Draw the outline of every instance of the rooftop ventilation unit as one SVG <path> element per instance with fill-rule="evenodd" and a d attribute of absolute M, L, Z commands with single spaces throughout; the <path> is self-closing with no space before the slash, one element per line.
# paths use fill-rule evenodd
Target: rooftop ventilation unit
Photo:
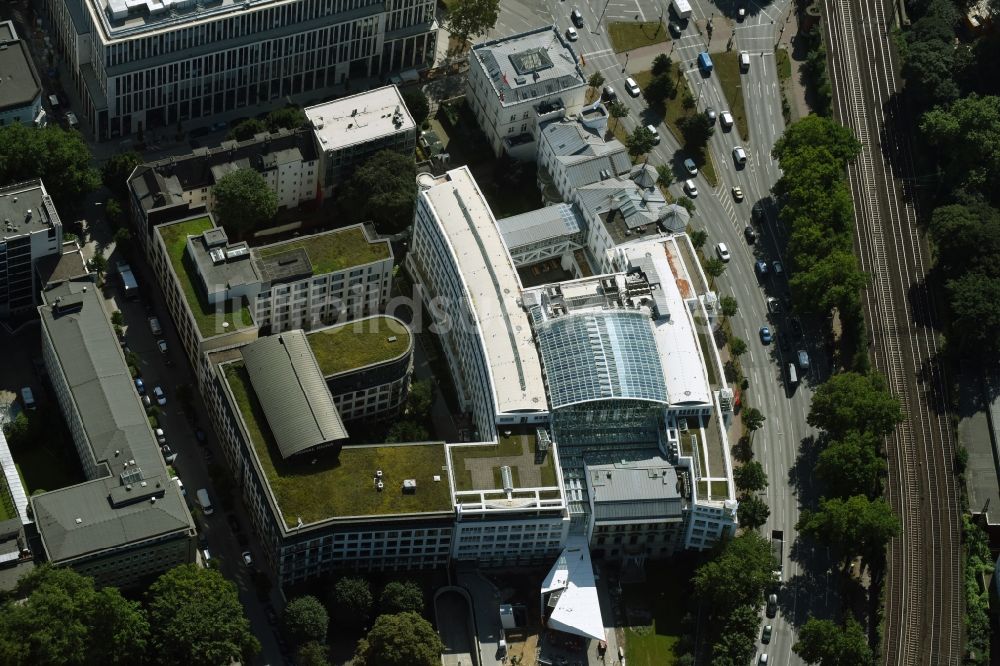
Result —
<path fill-rule="evenodd" d="M 220 248 L 213 248 L 210 252 L 210 256 L 213 262 L 213 264 L 217 265 L 226 262 L 226 253 L 224 249 Z"/>
<path fill-rule="evenodd" d="M 402 485 L 402 489 L 403 493 L 410 494 L 415 493 L 417 487 L 417 483 L 416 479 L 404 479 Z"/>
<path fill-rule="evenodd" d="M 500 468 L 503 490 L 510 493 L 513 489 L 512 471 L 510 466 L 505 465 Z"/>
<path fill-rule="evenodd" d="M 225 254 L 228 261 L 238 260 L 249 255 L 249 249 L 247 245 L 241 244 L 227 249 Z"/>

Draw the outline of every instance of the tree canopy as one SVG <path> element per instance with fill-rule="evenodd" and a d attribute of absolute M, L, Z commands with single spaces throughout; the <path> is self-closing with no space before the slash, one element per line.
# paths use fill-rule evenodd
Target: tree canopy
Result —
<path fill-rule="evenodd" d="M 809 425 L 823 430 L 836 440 L 852 431 L 871 434 L 876 437 L 884 437 L 891 433 L 903 417 L 900 404 L 888 391 L 882 376 L 875 373 L 863 374 L 852 372 L 844 372 L 832 376 L 818 388 L 813 396 L 810 411 L 807 418 Z"/>
<path fill-rule="evenodd" d="M 494 27 L 499 15 L 499 0 L 459 0 L 449 11 L 445 20 L 445 27 L 457 38 L 462 42 L 472 38 L 481 36 Z"/>
<path fill-rule="evenodd" d="M 415 612 L 405 612 L 396 614 L 380 615 L 366 637 L 360 641 L 354 659 L 355 666 L 439 666 L 444 645 L 435 630 L 425 619 Z"/>
<path fill-rule="evenodd" d="M 335 585 L 331 595 L 331 610 L 338 621 L 351 625 L 361 626 L 365 624 L 370 616 L 374 600 L 368 580 L 358 577 L 342 577 Z"/>
<path fill-rule="evenodd" d="M 65 217 L 82 209 L 82 204 L 87 194 L 98 188 L 101 182 L 101 175 L 91 164 L 92 154 L 79 132 L 64 130 L 56 124 L 41 128 L 15 123 L 0 127 L 0 183 L 20 182 L 36 178 L 43 181 L 59 212 Z"/>
<path fill-rule="evenodd" d="M 843 627 L 839 626 L 829 620 L 810 618 L 799 630 L 799 639 L 793 646 L 793 651 L 808 663 L 823 666 L 853 666 L 872 663 L 873 656 L 863 629 L 853 618 L 849 618 Z"/>
<path fill-rule="evenodd" d="M 840 552 L 846 562 L 859 555 L 867 559 L 874 557 L 884 549 L 889 540 L 898 534 L 900 527 L 899 522 L 886 501 L 881 498 L 870 500 L 865 495 L 857 495 L 845 499 L 835 498 L 822 500 L 817 511 L 804 510 L 796 527 L 798 531 Z"/>
<path fill-rule="evenodd" d="M 141 156 L 132 150 L 113 154 L 102 166 L 102 182 L 117 198 L 122 199 L 126 197 L 128 190 L 127 180 L 137 166 L 143 163 Z"/>
<path fill-rule="evenodd" d="M 671 73 L 672 63 L 671 58 L 666 53 L 659 53 L 653 59 L 651 67 L 651 72 L 654 77 L 663 74 Z"/>
<path fill-rule="evenodd" d="M 746 463 L 735 469 L 733 475 L 737 489 L 748 492 L 757 492 L 766 489 L 768 485 L 768 479 L 763 467 L 759 461 L 754 460 Z"/>
<path fill-rule="evenodd" d="M 274 218 L 278 208 L 277 194 L 269 188 L 262 175 L 252 168 L 242 168 L 228 173 L 220 178 L 213 187 L 213 213 L 220 224 L 233 236 L 239 238 L 266 225 Z"/>
<path fill-rule="evenodd" d="M 424 609 L 424 595 L 419 585 L 412 581 L 393 581 L 386 584 L 382 591 L 380 599 L 380 611 L 385 614 L 394 614 L 404 612 L 422 613 Z"/>
<path fill-rule="evenodd" d="M 392 234 L 406 229 L 412 221 L 417 192 L 415 159 L 412 155 L 403 155 L 391 150 L 383 150 L 374 155 L 358 167 L 354 173 L 343 185 L 340 195 L 341 209 L 355 222 L 373 221 L 378 232 Z"/>
<path fill-rule="evenodd" d="M 697 113 L 685 117 L 678 122 L 680 129 L 684 137 L 687 150 L 692 151 L 697 151 L 703 149 L 714 133 L 714 122 L 702 113 Z"/>
<path fill-rule="evenodd" d="M 422 125 L 428 118 L 430 109 L 429 101 L 427 95 L 419 88 L 409 88 L 402 93 L 403 99 L 406 106 L 418 127 Z"/>
<path fill-rule="evenodd" d="M 276 132 L 281 129 L 296 129 L 305 126 L 308 122 L 308 118 L 302 109 L 294 106 L 288 106 L 271 111 L 267 116 L 265 122 L 267 129 L 271 132 Z"/>
<path fill-rule="evenodd" d="M 260 650 L 260 644 L 253 635 L 239 599 L 235 584 L 227 580 L 217 570 L 201 568 L 195 564 L 186 564 L 170 570 L 161 576 L 149 587 L 147 594 L 153 651 L 163 665 L 184 664 L 199 666 L 216 666 L 234 661 L 241 661 Z"/>
<path fill-rule="evenodd" d="M 246 141 L 257 135 L 268 131 L 268 128 L 264 121 L 256 118 L 250 118 L 244 120 L 231 128 L 227 136 L 230 139 L 234 139 L 238 141 Z"/>
<path fill-rule="evenodd" d="M 757 529 L 765 524 L 770 514 L 770 510 L 767 504 L 763 499 L 756 495 L 744 495 L 739 499 L 738 512 L 738 518 L 741 526 L 751 530 Z"/>
<path fill-rule="evenodd" d="M 677 85 L 674 80 L 671 72 L 667 71 L 653 77 L 643 91 L 643 95 L 649 107 L 656 109 L 661 109 L 665 103 L 667 99 L 672 98 L 677 94 Z"/>
<path fill-rule="evenodd" d="M 934 149 L 942 163 L 946 184 L 951 187 L 965 187 L 996 196 L 996 192 L 1000 184 L 1000 96 L 978 96 L 974 94 L 957 100 L 947 107 L 939 107 L 926 113 L 920 124 L 920 128 L 929 146 Z"/>
<path fill-rule="evenodd" d="M 326 609 L 315 596 L 305 595 L 293 599 L 288 603 L 283 612 L 283 625 L 289 639 L 299 645 L 311 642 L 325 643 L 329 619 Z"/>
<path fill-rule="evenodd" d="M 746 532 L 725 543 L 716 557 L 702 565 L 696 570 L 694 578 L 695 591 L 708 605 L 713 617 L 727 616 L 734 608 L 745 605 L 759 606 L 763 593 L 772 580 L 772 560 L 769 543 L 756 532 Z"/>
<path fill-rule="evenodd" d="M 827 497 L 848 497 L 856 495 L 865 495 L 871 497 L 877 492 L 879 476 L 885 468 L 885 461 L 880 452 L 877 438 L 870 433 L 861 433 L 852 431 L 845 434 L 842 438 L 828 442 L 825 448 L 818 456 L 815 467 L 815 474 L 825 485 Z"/>

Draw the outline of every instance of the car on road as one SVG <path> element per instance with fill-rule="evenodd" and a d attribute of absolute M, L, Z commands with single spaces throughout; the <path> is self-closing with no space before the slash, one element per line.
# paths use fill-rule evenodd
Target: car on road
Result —
<path fill-rule="evenodd" d="M 578 37 L 577 30 L 571 26 L 567 28 L 566 34 L 568 41 L 577 41 Z"/>
<path fill-rule="evenodd" d="M 747 161 L 747 154 L 744 148 L 740 146 L 735 146 L 732 151 L 733 159 L 737 166 L 741 167 L 745 165 Z"/>
<path fill-rule="evenodd" d="M 772 618 L 776 616 L 777 612 L 777 595 L 773 593 L 768 595 L 767 600 L 767 604 L 766 611 L 767 617 Z"/>
<path fill-rule="evenodd" d="M 757 260 L 755 263 L 755 269 L 757 273 L 760 277 L 766 276 L 768 272 L 768 266 L 766 262 L 762 260 Z"/>
<path fill-rule="evenodd" d="M 777 298 L 773 297 L 768 297 L 766 300 L 767 309 L 769 313 L 774 314 L 780 313 L 781 309 L 781 302 Z"/>
<path fill-rule="evenodd" d="M 244 563 L 247 567 L 252 568 L 253 564 L 252 557 L 250 551 L 242 551 L 242 558 Z"/>
<path fill-rule="evenodd" d="M 166 394 L 160 386 L 155 386 L 153 390 L 153 394 L 159 406 L 163 406 L 167 404 Z"/>
<path fill-rule="evenodd" d="M 744 194 L 740 186 L 732 186 L 731 192 L 733 197 L 736 202 L 742 202 L 744 199 Z"/>
<path fill-rule="evenodd" d="M 758 666 L 765 666 L 769 663 L 768 658 L 768 653 L 764 653 L 759 656 L 758 662 Z"/>
<path fill-rule="evenodd" d="M 698 189 L 696 184 L 694 180 L 690 179 L 684 182 L 684 189 L 690 197 L 698 197 Z"/>
<path fill-rule="evenodd" d="M 739 55 L 739 67 L 742 72 L 747 72 L 750 67 L 750 57 L 748 51 L 741 51 Z"/>
<path fill-rule="evenodd" d="M 744 235 L 747 243 L 752 245 L 756 242 L 757 238 L 757 234 L 751 226 L 747 225 L 744 229 Z"/>
<path fill-rule="evenodd" d="M 761 637 L 761 641 L 763 644 L 767 644 L 770 642 L 773 630 L 772 625 L 765 625 Z"/>
<path fill-rule="evenodd" d="M 682 27 L 678 22 L 674 21 L 670 21 L 668 26 L 671 34 L 674 38 L 680 38 L 682 31 Z"/>
<path fill-rule="evenodd" d="M 161 448 L 161 452 L 165 463 L 172 464 L 177 460 L 178 454 L 172 450 L 169 445 L 164 444 Z"/>
<path fill-rule="evenodd" d="M 154 431 L 158 443 L 162 445 L 166 444 L 166 440 L 165 433 L 163 429 L 158 427 Z"/>
<path fill-rule="evenodd" d="M 625 86 L 628 93 L 633 97 L 637 97 L 640 95 L 641 91 L 636 81 L 633 78 L 629 77 L 625 81 Z"/>
<path fill-rule="evenodd" d="M 759 334 L 761 342 L 766 345 L 770 344 L 773 340 L 773 336 L 769 327 L 767 326 L 762 326 L 759 330 Z"/>
<path fill-rule="evenodd" d="M 734 124 L 734 119 L 732 115 L 729 111 L 723 111 L 720 115 L 720 123 L 723 129 L 727 131 L 731 129 Z"/>
<path fill-rule="evenodd" d="M 168 352 L 168 347 L 167 342 L 163 339 L 158 339 L 156 344 L 161 354 L 166 355 Z"/>
<path fill-rule="evenodd" d="M 762 202 L 759 201 L 753 205 L 751 214 L 752 216 L 752 221 L 756 224 L 762 224 L 764 220 L 764 208 Z"/>
<path fill-rule="evenodd" d="M 737 8 L 737 20 L 741 22 L 745 19 L 746 15 L 746 5 L 740 4 Z"/>
<path fill-rule="evenodd" d="M 772 268 L 773 272 L 777 275 L 781 275 L 784 271 L 782 263 L 779 261 L 772 261 Z"/>
<path fill-rule="evenodd" d="M 729 262 L 731 258 L 731 255 L 729 250 L 725 243 L 719 243 L 716 247 L 716 253 L 719 259 L 725 262 Z"/>
<path fill-rule="evenodd" d="M 137 391 L 140 396 L 145 396 L 146 389 L 142 378 L 135 378 L 135 386 Z"/>
<path fill-rule="evenodd" d="M 178 489 L 182 496 L 186 497 L 186 490 L 184 486 L 183 482 L 178 476 L 174 476 L 170 479 L 177 485 Z"/>
<path fill-rule="evenodd" d="M 705 115 L 713 125 L 716 121 L 717 117 L 717 113 L 714 107 L 707 107 L 705 110 Z"/>
<path fill-rule="evenodd" d="M 692 158 L 686 158 L 683 163 L 684 167 L 689 175 L 694 176 L 698 175 L 698 168 L 696 164 Z"/>
<path fill-rule="evenodd" d="M 807 370 L 810 366 L 810 361 L 808 353 L 806 350 L 798 350 L 797 354 L 797 358 L 799 367 L 803 370 Z"/>
<path fill-rule="evenodd" d="M 152 316 L 148 318 L 148 324 L 151 331 L 154 336 L 158 336 L 162 334 L 162 328 L 160 322 L 156 316 Z"/>
<path fill-rule="evenodd" d="M 142 402 L 144 407 L 148 410 L 152 405 L 151 399 L 148 395 L 142 394 L 141 397 Z"/>
<path fill-rule="evenodd" d="M 578 8 L 574 8 L 572 11 L 570 16 L 573 23 L 577 28 L 584 28 L 584 23 L 582 15 Z"/>
<path fill-rule="evenodd" d="M 605 101 L 612 102 L 617 100 L 617 94 L 613 87 L 608 85 L 603 88 L 603 98 Z"/>
<path fill-rule="evenodd" d="M 654 145 L 658 145 L 660 142 L 660 137 L 659 133 L 657 129 L 654 125 L 647 125 L 646 128 L 653 135 L 654 141 Z"/>

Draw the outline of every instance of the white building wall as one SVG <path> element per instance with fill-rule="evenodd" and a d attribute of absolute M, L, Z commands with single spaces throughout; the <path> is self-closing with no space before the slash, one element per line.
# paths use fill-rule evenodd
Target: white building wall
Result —
<path fill-rule="evenodd" d="M 453 559 L 477 561 L 481 566 L 519 566 L 547 562 L 559 554 L 564 546 L 569 530 L 569 517 L 564 515 L 534 516 L 506 519 L 478 514 L 467 519 L 462 519 L 461 514 L 455 526 L 452 554 Z"/>

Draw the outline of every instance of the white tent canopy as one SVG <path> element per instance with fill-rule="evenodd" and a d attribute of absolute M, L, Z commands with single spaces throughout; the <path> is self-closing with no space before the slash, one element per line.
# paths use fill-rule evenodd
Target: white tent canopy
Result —
<path fill-rule="evenodd" d="M 572 537 L 543 582 L 542 589 L 543 598 L 546 594 L 562 591 L 548 618 L 547 627 L 571 634 L 599 640 L 606 640 L 606 636 L 588 546 L 585 540 Z"/>

